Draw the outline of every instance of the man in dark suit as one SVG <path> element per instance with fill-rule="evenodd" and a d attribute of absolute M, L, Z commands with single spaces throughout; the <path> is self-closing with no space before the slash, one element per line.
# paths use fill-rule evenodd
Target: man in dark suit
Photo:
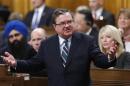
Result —
<path fill-rule="evenodd" d="M 77 30 L 80 32 L 82 32 L 86 34 L 86 35 L 90 35 L 94 37 L 97 43 L 98 43 L 98 29 L 94 27 L 93 26 L 94 21 L 92 17 L 91 11 L 88 9 L 86 10 L 82 9 L 84 10 L 80 10 L 76 12 L 74 18 L 76 24 L 77 22 Z"/>
<path fill-rule="evenodd" d="M 51 24 L 52 12 L 53 14 L 54 9 L 51 8 L 45 5 L 45 0 L 31 0 L 34 7 L 34 10 L 30 11 L 26 16 L 24 19 L 25 24 L 32 29 L 34 29 L 38 27 L 48 26 L 48 28 Z"/>
<path fill-rule="evenodd" d="M 92 12 L 92 13 L 94 20 L 101 20 L 105 22 L 105 26 L 107 24 L 111 25 L 115 25 L 115 20 L 114 15 L 110 12 L 104 9 L 103 6 L 103 2 L 105 1 L 101 0 L 89 0 L 89 6 Z"/>
<path fill-rule="evenodd" d="M 20 60 L 16 61 L 12 55 L 7 52 L 5 52 L 5 56 L 3 56 L 4 61 L 11 66 L 15 68 L 16 68 L 17 71 L 24 72 L 32 71 L 32 72 L 43 68 L 44 66 L 47 68 L 48 74 L 48 86 L 90 86 L 91 81 L 90 80 L 90 64 L 92 60 L 93 60 L 96 66 L 103 68 L 107 68 L 111 66 L 115 65 L 116 61 L 115 56 L 115 51 L 116 45 L 112 46 L 109 50 L 107 54 L 109 55 L 109 58 L 101 52 L 97 46 L 94 42 L 93 38 L 90 37 L 81 33 L 76 33 L 74 30 L 74 23 L 73 16 L 68 10 L 64 9 L 56 9 L 53 15 L 53 28 L 54 26 L 56 33 L 57 31 L 57 35 L 55 35 L 42 42 L 38 53 L 36 57 L 27 61 L 23 60 Z"/>

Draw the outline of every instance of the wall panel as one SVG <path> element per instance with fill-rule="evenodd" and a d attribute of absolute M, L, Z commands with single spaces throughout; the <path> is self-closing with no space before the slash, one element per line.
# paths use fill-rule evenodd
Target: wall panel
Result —
<path fill-rule="evenodd" d="M 0 3 L 6 5 L 10 7 L 8 8 L 12 11 L 16 11 L 22 13 L 24 15 L 30 10 L 33 8 L 31 2 L 31 0 L 0 0 Z M 60 7 L 69 9 L 73 11 L 74 11 L 77 6 L 82 5 L 88 5 L 88 0 L 46 0 L 46 4 L 50 6 L 51 7 L 58 8 Z M 130 8 L 130 0 L 104 0 L 104 7 L 108 10 L 115 14 L 117 14 L 121 7 L 122 8 Z"/>
<path fill-rule="evenodd" d="M 12 0 L 13 2 L 13 11 L 16 11 L 22 13 L 24 16 L 29 10 L 29 3 L 30 5 L 29 0 Z"/>
<path fill-rule="evenodd" d="M 0 0 L 0 4 L 5 5 L 9 7 L 9 10 L 13 10 L 13 0 Z"/>
<path fill-rule="evenodd" d="M 46 0 L 47 5 L 48 5 L 52 7 L 58 8 L 59 7 L 66 8 L 71 10 L 74 11 L 77 6 L 82 5 L 87 5 L 87 1 L 85 0 L 54 0 L 56 1 L 50 0 Z"/>

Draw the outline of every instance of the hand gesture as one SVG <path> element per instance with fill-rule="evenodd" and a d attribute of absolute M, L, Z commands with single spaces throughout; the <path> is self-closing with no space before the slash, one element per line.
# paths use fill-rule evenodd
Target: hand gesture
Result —
<path fill-rule="evenodd" d="M 107 52 L 107 53 L 110 57 L 111 59 L 116 56 L 116 53 L 118 45 L 115 41 L 113 41 L 108 51 Z"/>
<path fill-rule="evenodd" d="M 7 52 L 6 51 L 4 56 L 1 56 L 5 62 L 7 64 L 13 67 L 17 66 L 16 65 L 16 61 L 14 57 L 12 57 L 14 56 L 9 53 Z"/>

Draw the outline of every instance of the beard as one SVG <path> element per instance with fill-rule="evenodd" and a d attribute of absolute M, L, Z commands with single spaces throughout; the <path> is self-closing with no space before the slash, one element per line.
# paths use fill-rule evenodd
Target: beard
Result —
<path fill-rule="evenodd" d="M 24 38 L 20 39 L 22 40 L 14 40 L 11 44 L 8 40 L 8 45 L 11 50 L 11 51 L 16 52 L 20 51 L 25 48 L 26 43 L 26 39 Z"/>

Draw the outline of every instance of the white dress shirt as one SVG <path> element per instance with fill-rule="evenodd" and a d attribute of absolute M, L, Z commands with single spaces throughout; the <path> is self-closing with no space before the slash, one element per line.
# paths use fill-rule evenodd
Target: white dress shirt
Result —
<path fill-rule="evenodd" d="M 91 13 L 95 15 L 96 12 L 96 18 L 94 19 L 99 20 L 103 20 L 103 18 L 102 14 L 103 8 L 99 8 L 99 9 L 95 11 L 91 11 L 93 12 Z"/>
<path fill-rule="evenodd" d="M 34 14 L 32 20 L 32 26 L 34 25 L 35 27 L 32 27 L 34 29 L 38 27 L 38 25 L 40 22 L 40 20 L 42 16 L 43 12 L 45 8 L 45 5 L 40 6 L 42 7 L 37 8 L 34 10 Z M 35 25 L 33 24 L 37 24 Z M 38 12 L 38 13 L 37 14 L 37 12 Z"/>
<path fill-rule="evenodd" d="M 63 48 L 65 39 L 59 36 L 57 37 L 59 37 L 59 41 L 60 53 L 62 53 Z M 67 39 L 68 41 L 68 45 L 70 51 L 71 40 L 72 38 L 71 37 Z"/>

